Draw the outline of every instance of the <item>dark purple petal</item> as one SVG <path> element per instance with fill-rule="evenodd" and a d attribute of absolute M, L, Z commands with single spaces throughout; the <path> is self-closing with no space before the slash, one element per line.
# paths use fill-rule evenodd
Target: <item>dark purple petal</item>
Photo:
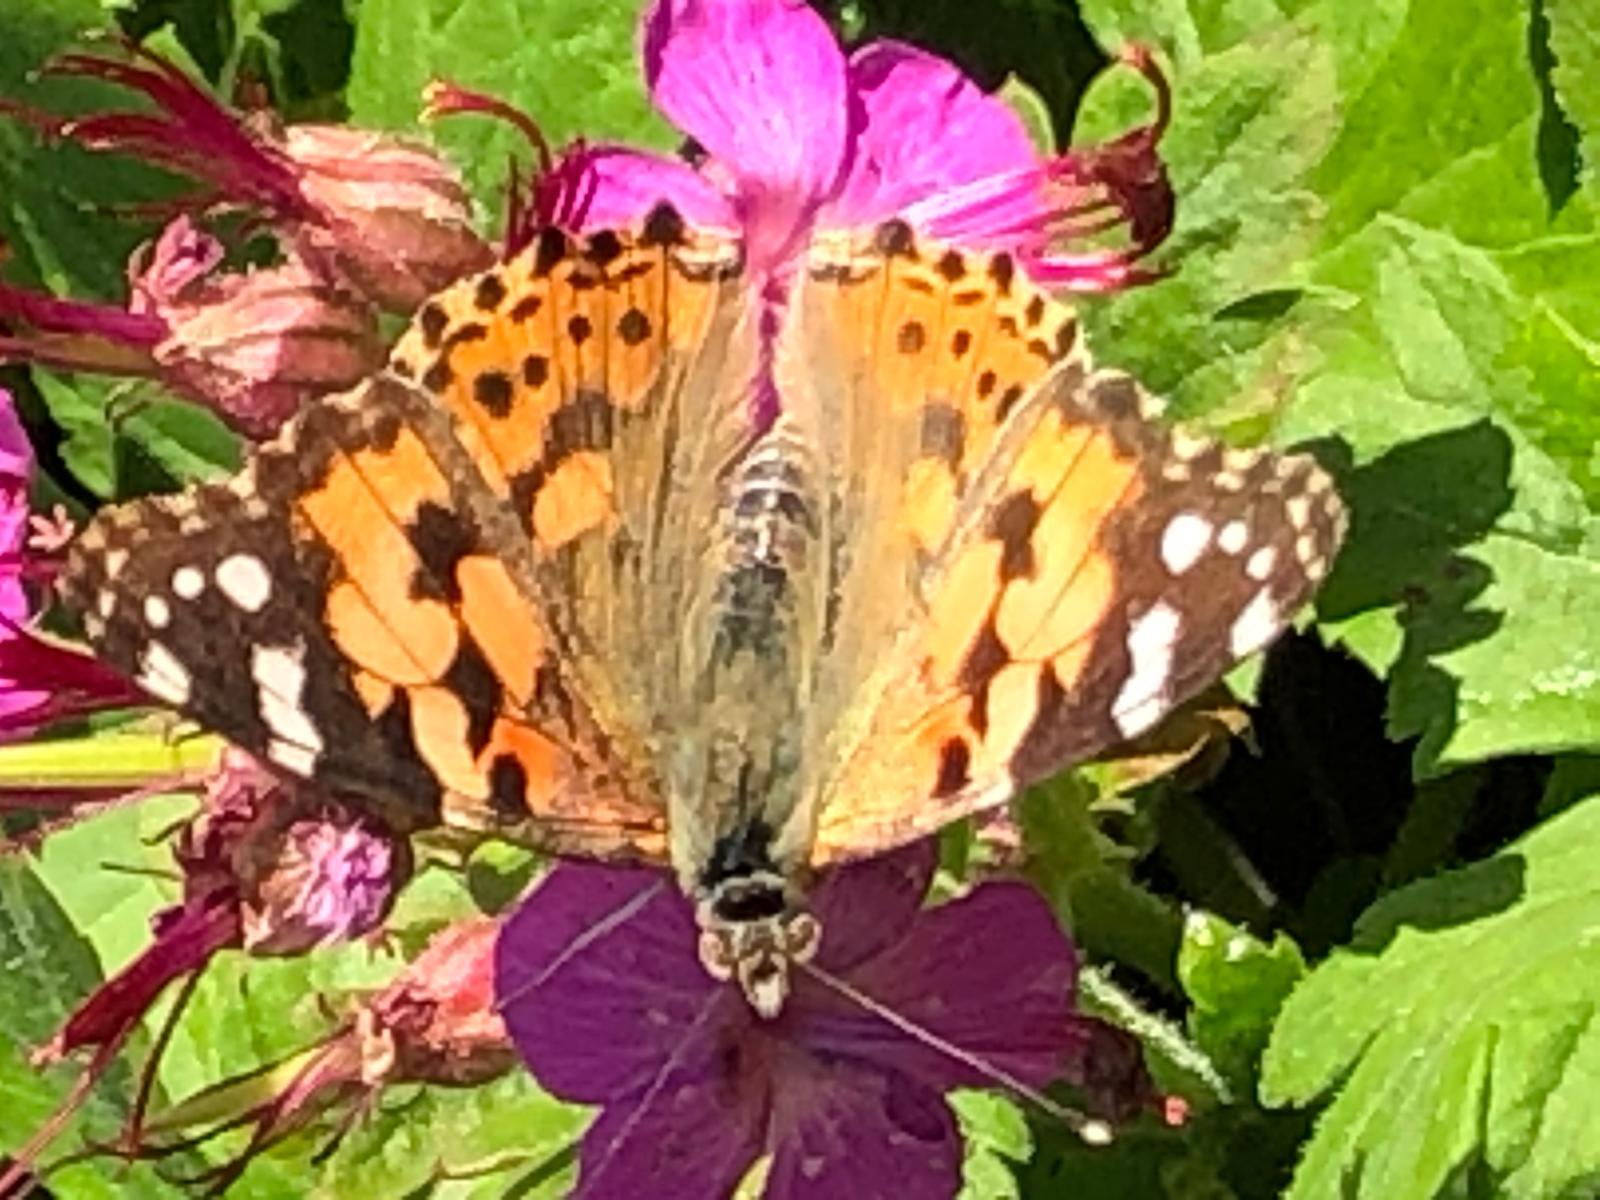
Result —
<path fill-rule="evenodd" d="M 709 1044 L 686 1047 L 691 1031 L 708 1033 L 754 1021 L 736 989 L 715 983 L 700 965 L 696 952 L 697 932 L 690 907 L 671 878 L 661 872 L 563 864 L 545 878 L 507 922 L 496 948 L 496 990 L 511 1034 L 530 1069 L 547 1089 L 567 1099 L 598 1104 L 649 1086 L 670 1059 L 702 1071 L 713 1053 Z"/>
<path fill-rule="evenodd" d="M 855 52 L 849 63 L 849 80 L 862 121 L 853 139 L 852 155 L 844 185 L 823 220 L 842 226 L 870 224 L 892 216 L 922 199 L 984 178 L 1036 167 L 1041 159 L 1019 117 L 1002 101 L 986 93 L 949 61 L 896 41 L 876 41 Z"/>
<path fill-rule="evenodd" d="M 819 956 L 820 964 L 837 973 L 846 971 L 905 935 L 917 918 L 937 865 L 937 839 L 927 839 L 882 856 L 833 868 L 817 884 L 807 902 L 822 926 L 823 936 Z"/>
<path fill-rule="evenodd" d="M 632 1200 L 644 1196 L 656 1200 L 724 1200 L 761 1153 L 767 1123 L 766 1090 L 749 1071 L 712 1077 L 609 1104 L 591 1125 L 582 1142 L 579 1179 L 573 1200 Z M 756 1094 L 742 1095 L 736 1089 L 742 1085 Z"/>
<path fill-rule="evenodd" d="M 766 1200 L 856 1200 L 868 1197 L 893 1197 L 897 1200 L 947 1200 L 959 1191 L 963 1148 L 954 1117 L 938 1092 L 911 1078 L 841 1065 L 813 1066 L 807 1076 L 789 1072 L 774 1099 L 771 1145 L 775 1153 L 765 1192 Z"/>
<path fill-rule="evenodd" d="M 846 975 L 848 984 L 916 1025 L 1032 1086 L 1043 1086 L 1059 1074 L 1076 1039 L 1070 1023 L 1075 955 L 1044 899 L 1026 884 L 999 882 L 984 884 L 965 897 L 924 912 L 906 936 Z M 938 1089 L 993 1084 L 993 1079 L 936 1047 L 920 1042 L 802 973 L 791 1004 L 792 1036 L 827 1062 L 839 1057 L 869 1062 L 921 1079 Z"/>

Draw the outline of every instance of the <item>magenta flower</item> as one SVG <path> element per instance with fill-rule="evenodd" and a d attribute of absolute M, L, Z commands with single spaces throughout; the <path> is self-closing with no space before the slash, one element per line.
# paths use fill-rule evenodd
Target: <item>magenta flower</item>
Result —
<path fill-rule="evenodd" d="M 9 336 L 0 336 L 0 358 L 33 362 L 54 368 L 158 379 L 179 394 L 209 406 L 247 437 L 269 436 L 307 400 L 352 386 L 381 366 L 385 353 L 374 308 L 342 283 L 329 283 L 296 259 L 239 274 L 221 270 L 224 246 L 183 215 L 172 220 L 155 240 L 134 252 L 128 268 L 129 297 L 126 308 L 58 298 L 0 285 L 0 317 L 15 327 Z"/>
<path fill-rule="evenodd" d="M 700 167 L 613 145 L 582 149 L 557 166 L 534 196 L 543 217 L 586 229 L 635 222 L 665 198 L 694 226 L 740 233 L 753 270 L 781 284 L 795 256 L 816 229 L 868 227 L 895 216 L 930 236 L 976 248 L 1006 249 L 1041 284 L 1095 291 L 1123 287 L 1151 275 L 1137 263 L 1165 238 L 1171 224 L 1172 196 L 1155 147 L 1168 117 L 1166 84 L 1141 50 L 1127 56 L 1156 86 L 1159 110 L 1155 121 L 1112 143 L 1045 159 L 1035 150 L 1019 117 L 943 58 L 894 41 L 875 41 L 846 56 L 819 13 L 799 0 L 656 0 L 642 19 L 643 66 L 654 103 L 708 156 Z M 1124 249 L 1091 249 L 1071 243 L 1125 224 L 1130 244 Z"/>
<path fill-rule="evenodd" d="M 695 954 L 696 928 L 690 903 L 657 872 L 563 865 L 546 877 L 507 924 L 498 945 L 497 989 L 513 1040 L 540 1083 L 557 1096 L 602 1108 L 583 1141 L 578 1197 L 649 1196 L 664 1200 L 724 1197 L 760 1156 L 773 1155 L 766 1195 L 774 1200 L 857 1196 L 948 1197 L 959 1187 L 963 1146 L 943 1091 L 993 1082 L 969 1063 L 913 1037 L 801 970 L 782 1014 L 771 1021 L 757 1017 L 736 986 L 711 980 Z M 829 873 L 809 899 L 824 931 L 816 966 L 944 1041 L 1037 1089 L 1057 1077 L 1072 1058 L 1079 1035 L 1070 1000 L 1075 978 L 1074 951 L 1039 894 L 1019 883 L 990 883 L 932 910 L 920 907 L 936 861 L 931 841 Z"/>
<path fill-rule="evenodd" d="M 50 554 L 59 548 L 63 532 L 29 513 L 28 494 L 34 467 L 33 455 L 9 394 L 0 388 L 0 741 L 21 739 L 54 720 L 138 702 L 141 695 L 129 682 L 92 658 L 30 632 L 33 619 L 32 591 L 49 577 L 54 567 Z"/>

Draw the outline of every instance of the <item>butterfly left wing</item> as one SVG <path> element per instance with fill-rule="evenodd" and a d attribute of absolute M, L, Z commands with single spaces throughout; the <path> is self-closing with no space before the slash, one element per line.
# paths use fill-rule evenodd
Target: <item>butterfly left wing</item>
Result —
<path fill-rule="evenodd" d="M 1027 282 L 1007 255 L 979 256 L 916 241 L 903 226 L 890 225 L 869 244 L 819 243 L 777 355 L 787 401 L 839 465 L 833 488 L 850 520 L 838 527 L 837 620 L 819 711 L 833 719 L 813 735 L 811 806 L 799 809 L 781 841 L 792 848 L 809 842 L 813 864 L 878 853 L 1008 797 L 1022 786 L 1151 728 L 1166 712 L 1277 635 L 1325 574 L 1343 533 L 1343 513 L 1327 476 L 1307 456 L 1230 449 L 1157 423 L 1154 402 L 1126 374 L 1093 369 L 1070 310 Z"/>
<path fill-rule="evenodd" d="M 79 541 L 61 585 L 65 601 L 82 612 L 95 647 L 156 695 L 292 774 L 374 799 L 402 829 L 440 822 L 495 831 L 548 849 L 606 857 L 664 857 L 667 821 L 651 754 L 647 689 L 634 684 L 669 639 L 675 596 L 655 596 L 640 575 L 638 546 L 699 507 L 683 477 L 710 479 L 698 462 L 718 456 L 717 436 L 737 437 L 743 411 L 730 399 L 728 421 L 683 406 L 728 391 L 706 376 L 741 374 L 738 328 L 745 309 L 737 244 L 692 233 L 664 206 L 635 228 L 576 236 L 546 228 L 524 252 L 429 299 L 397 344 L 386 373 L 350 392 L 312 404 L 232 480 L 121 507 L 100 516 Z"/>

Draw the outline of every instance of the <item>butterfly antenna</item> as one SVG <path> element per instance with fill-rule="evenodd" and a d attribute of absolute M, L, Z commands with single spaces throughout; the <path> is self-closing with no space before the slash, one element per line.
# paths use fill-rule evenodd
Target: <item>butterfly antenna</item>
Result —
<path fill-rule="evenodd" d="M 934 1049 L 1032 1104 L 1071 1130 L 1089 1146 L 1108 1146 L 1114 1139 L 1114 1132 L 1110 1123 L 1059 1103 L 1003 1068 L 953 1043 L 868 995 L 840 977 L 813 963 L 795 960 L 794 964 L 818 982 L 887 1023 L 910 1038 Z"/>
<path fill-rule="evenodd" d="M 544 984 L 574 957 L 596 941 L 614 931 L 638 914 L 661 890 L 664 881 L 658 879 L 579 934 L 541 971 L 520 983 L 508 993 L 498 998 L 493 1010 L 500 1013 L 509 1005 Z"/>

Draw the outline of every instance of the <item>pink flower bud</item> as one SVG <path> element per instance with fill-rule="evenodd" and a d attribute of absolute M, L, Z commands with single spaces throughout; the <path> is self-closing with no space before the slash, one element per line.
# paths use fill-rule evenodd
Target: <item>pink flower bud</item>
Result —
<path fill-rule="evenodd" d="M 296 125 L 283 130 L 283 149 L 298 174 L 299 191 L 322 217 L 295 229 L 295 241 L 305 258 L 326 254 L 344 276 L 385 308 L 408 312 L 430 295 L 467 274 L 486 267 L 494 257 L 491 248 L 472 230 L 470 200 L 458 174 L 438 155 L 418 143 L 355 129 L 324 125 Z"/>

